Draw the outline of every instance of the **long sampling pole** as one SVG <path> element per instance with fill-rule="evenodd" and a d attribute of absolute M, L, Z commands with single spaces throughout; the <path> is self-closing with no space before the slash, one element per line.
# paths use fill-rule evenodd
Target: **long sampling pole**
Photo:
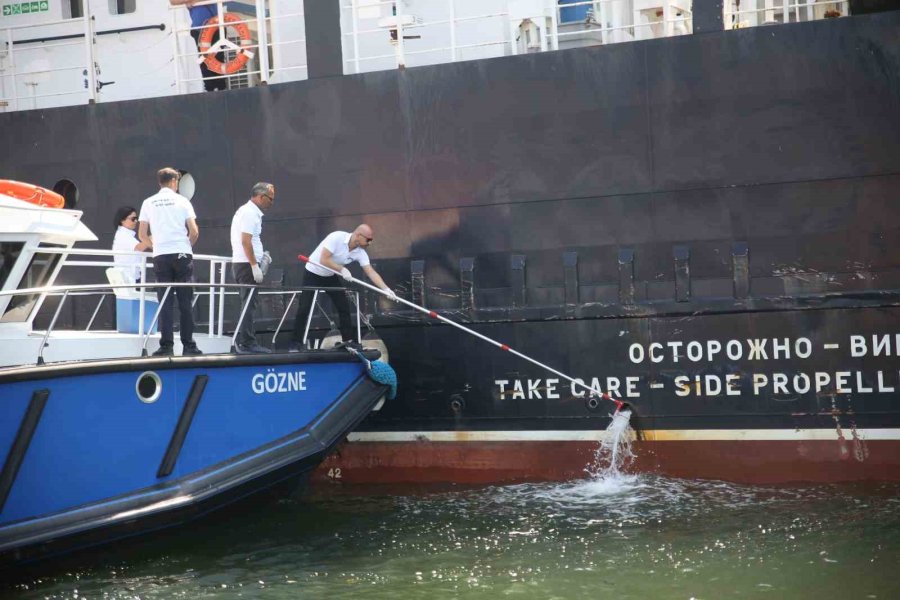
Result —
<path fill-rule="evenodd" d="M 596 388 L 589 386 L 582 381 L 571 377 L 508 346 L 449 319 L 432 310 L 418 305 L 402 298 L 397 297 L 396 302 L 406 305 L 435 319 L 452 326 L 530 362 L 567 380 L 587 390 L 590 394 L 612 402 L 616 404 L 616 412 L 623 408 L 625 403 Z M 341 273 L 327 266 L 314 261 L 304 255 L 298 255 L 299 260 L 325 269 L 341 277 Z M 380 294 L 389 297 L 388 293 L 377 287 L 352 276 L 350 280 Z"/>

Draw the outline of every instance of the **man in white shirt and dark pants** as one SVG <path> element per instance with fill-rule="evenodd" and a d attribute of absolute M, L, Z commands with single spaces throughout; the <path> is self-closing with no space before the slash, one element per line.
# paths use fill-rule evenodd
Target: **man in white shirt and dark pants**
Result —
<path fill-rule="evenodd" d="M 340 287 L 353 278 L 346 265 L 354 261 L 359 263 L 367 277 L 378 287 L 388 293 L 390 298 L 396 301 L 396 296 L 370 264 L 366 250 L 374 241 L 374 233 L 369 225 L 361 224 L 351 233 L 340 231 L 332 232 L 317 246 L 305 268 L 302 286 L 314 287 Z M 349 306 L 345 290 L 330 290 L 326 291 L 338 312 L 340 330 L 343 342 L 350 345 L 356 345 L 353 323 L 350 317 Z M 301 301 L 295 319 L 292 340 L 289 350 L 293 352 L 298 351 L 302 348 L 304 334 L 309 316 L 313 308 L 313 291 L 306 291 L 301 294 Z M 314 262 L 324 265 L 340 273 L 340 278 L 331 271 L 312 264 Z"/>
<path fill-rule="evenodd" d="M 139 215 L 139 237 L 142 242 L 149 244 L 152 236 L 154 272 L 158 283 L 192 283 L 193 261 L 192 247 L 200 236 L 195 213 L 189 200 L 177 193 L 181 173 L 171 168 L 162 168 L 157 174 L 160 192 L 144 200 Z M 193 338 L 192 287 L 173 287 L 160 310 L 159 325 L 161 336 L 159 349 L 152 354 L 156 356 L 170 356 L 174 354 L 173 294 L 177 299 L 180 316 L 180 337 L 183 348 L 182 355 L 202 355 Z M 161 303 L 165 293 L 165 286 L 156 290 Z"/>
<path fill-rule="evenodd" d="M 264 275 L 259 263 L 264 253 L 261 237 L 263 211 L 268 209 L 274 204 L 275 190 L 271 183 L 259 182 L 252 187 L 250 200 L 238 208 L 232 220 L 230 236 L 232 252 L 232 270 L 236 283 L 250 285 L 262 283 Z M 237 333 L 235 351 L 239 353 L 270 353 L 269 349 L 259 345 L 255 336 L 254 314 L 258 301 L 258 291 L 251 288 L 241 288 L 240 292 L 242 308 L 249 301 L 244 314 L 240 329 Z"/>

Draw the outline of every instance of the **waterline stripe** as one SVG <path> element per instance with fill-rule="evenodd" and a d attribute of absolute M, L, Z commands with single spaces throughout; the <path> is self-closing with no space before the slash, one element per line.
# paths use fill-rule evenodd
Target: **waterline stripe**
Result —
<path fill-rule="evenodd" d="M 606 430 L 573 431 L 565 430 L 549 430 L 545 431 L 431 431 L 409 432 L 354 432 L 347 437 L 350 442 L 508 442 L 593 441 L 598 442 L 606 439 Z M 643 430 L 643 440 L 660 442 L 667 441 L 835 441 L 841 439 L 837 429 L 729 430 Z M 900 429 L 858 429 L 855 436 L 863 440 L 900 440 Z M 852 440 L 855 434 L 849 429 L 842 429 L 841 434 L 845 440 Z"/>

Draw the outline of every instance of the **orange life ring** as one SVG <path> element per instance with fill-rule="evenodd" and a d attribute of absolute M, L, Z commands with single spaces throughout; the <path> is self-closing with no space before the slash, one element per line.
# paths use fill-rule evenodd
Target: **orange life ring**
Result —
<path fill-rule="evenodd" d="M 211 71 L 223 75 L 234 74 L 244 67 L 254 53 L 246 48 L 254 45 L 251 36 L 249 28 L 245 22 L 238 16 L 232 13 L 224 13 L 223 18 L 227 28 L 229 22 L 239 36 L 241 48 L 234 59 L 223 63 L 216 58 L 215 53 L 209 53 L 214 35 L 218 32 L 219 20 L 217 16 L 213 16 L 204 23 L 198 42 L 198 48 L 201 55 L 208 54 L 203 61 Z"/>
<path fill-rule="evenodd" d="M 41 206 L 53 208 L 64 208 L 65 204 L 65 200 L 63 196 L 57 193 L 38 186 L 27 183 L 10 180 L 0 180 L 0 194 L 4 194 L 13 198 Z"/>

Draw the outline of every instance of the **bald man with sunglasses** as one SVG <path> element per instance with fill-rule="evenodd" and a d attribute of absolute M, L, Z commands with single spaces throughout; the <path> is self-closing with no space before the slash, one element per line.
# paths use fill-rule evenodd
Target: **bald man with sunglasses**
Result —
<path fill-rule="evenodd" d="M 368 224 L 361 224 L 351 233 L 340 231 L 332 232 L 321 242 L 310 256 L 310 261 L 306 265 L 302 285 L 308 287 L 343 287 L 353 278 L 346 266 L 352 262 L 357 262 L 372 283 L 387 293 L 390 299 L 396 301 L 397 297 L 371 265 L 366 250 L 374 241 L 374 232 Z M 352 345 L 359 343 L 355 339 L 346 292 L 342 290 L 330 290 L 326 292 L 338 311 L 338 322 L 343 342 Z M 295 317 L 292 340 L 288 351 L 297 352 L 302 348 L 304 334 L 313 306 L 313 293 L 308 291 L 301 294 L 301 302 Z M 340 273 L 340 278 L 335 273 L 312 263 L 318 263 Z"/>

